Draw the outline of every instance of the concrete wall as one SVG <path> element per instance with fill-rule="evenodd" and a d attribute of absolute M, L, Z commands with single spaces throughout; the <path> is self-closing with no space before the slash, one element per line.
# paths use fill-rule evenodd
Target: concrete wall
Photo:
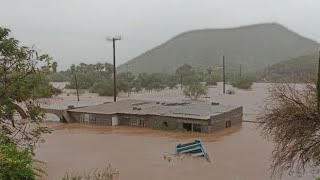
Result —
<path fill-rule="evenodd" d="M 238 108 L 218 115 L 212 116 L 211 116 L 209 124 L 208 129 L 207 128 L 208 133 L 213 132 L 226 128 L 226 123 L 227 121 L 231 121 L 231 126 L 238 123 L 241 123 L 243 118 L 243 108 L 241 107 Z"/>

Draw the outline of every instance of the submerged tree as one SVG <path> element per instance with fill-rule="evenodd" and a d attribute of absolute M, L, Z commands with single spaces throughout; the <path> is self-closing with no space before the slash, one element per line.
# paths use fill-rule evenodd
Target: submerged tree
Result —
<path fill-rule="evenodd" d="M 195 100 L 199 98 L 199 97 L 203 95 L 207 95 L 208 87 L 200 83 L 195 83 L 186 87 L 185 88 L 183 91 L 184 95 L 189 98 L 193 100 Z"/>
<path fill-rule="evenodd" d="M 275 147 L 273 153 L 273 159 L 271 167 L 273 175 L 282 174 L 287 171 L 290 173 L 304 173 L 307 168 L 311 168 L 313 170 L 317 170 L 320 165 L 320 117 L 317 108 L 316 87 L 314 83 L 306 84 L 306 87 L 298 88 L 291 84 L 276 84 L 271 88 L 269 90 L 270 96 L 267 105 L 264 107 L 263 112 L 258 118 L 261 123 L 260 127 L 264 136 L 275 143 Z"/>

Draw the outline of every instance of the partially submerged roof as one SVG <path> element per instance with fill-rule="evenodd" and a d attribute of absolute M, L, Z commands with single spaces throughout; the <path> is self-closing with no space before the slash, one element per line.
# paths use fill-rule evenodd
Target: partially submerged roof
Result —
<path fill-rule="evenodd" d="M 175 103 L 154 101 L 140 100 L 133 99 L 125 100 L 97 105 L 73 109 L 67 111 L 71 112 L 75 112 L 93 114 L 105 114 L 109 115 L 116 114 L 141 115 L 152 115 L 165 116 L 187 118 L 208 120 L 212 116 L 233 110 L 238 107 L 230 106 L 219 105 L 203 104 L 181 103 Z"/>

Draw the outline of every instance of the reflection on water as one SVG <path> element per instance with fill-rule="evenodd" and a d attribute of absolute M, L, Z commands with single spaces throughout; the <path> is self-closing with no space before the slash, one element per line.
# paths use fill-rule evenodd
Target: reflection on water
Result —
<path fill-rule="evenodd" d="M 150 129 L 120 126 L 116 127 L 84 125 L 85 124 L 63 124 L 52 122 L 46 124 L 54 129 L 53 133 L 45 136 L 46 144 L 41 144 L 36 153 L 38 158 L 46 163 L 47 179 L 58 179 L 63 176 L 66 171 L 81 171 L 86 169 L 99 168 L 103 167 L 109 164 L 120 171 L 119 179 L 124 180 L 140 180 L 144 179 L 149 180 L 162 180 L 167 179 L 182 180 L 210 180 L 214 179 L 223 180 L 267 180 L 271 179 L 268 169 L 273 145 L 265 140 L 261 137 L 255 123 L 246 123 L 212 134 L 170 132 L 158 131 Z M 252 91 L 239 91 L 234 95 L 223 95 L 219 92 L 221 87 L 210 89 L 209 94 L 210 98 L 202 101 L 215 101 L 224 104 L 235 104 L 244 106 L 244 119 L 249 120 L 254 120 L 260 106 L 266 96 L 265 91 L 268 85 L 264 84 L 256 84 Z M 174 152 L 174 144 L 186 142 L 200 137 L 204 142 L 204 148 L 210 156 L 212 163 L 197 159 L 185 159 L 181 161 L 176 161 L 168 162 L 163 159 L 163 154 Z M 172 90 L 164 92 L 148 93 L 132 95 L 130 98 L 150 99 L 175 100 L 184 99 L 178 90 Z M 51 106 L 67 105 L 73 102 L 73 97 L 61 97 L 65 100 L 57 99 L 52 100 Z M 103 101 L 107 101 L 108 99 L 96 98 L 86 95 L 91 104 Z M 281 179 L 300 179 L 294 177 L 285 176 Z M 301 179 L 313 179 L 312 175 L 307 175 Z"/>
<path fill-rule="evenodd" d="M 235 125 L 227 129 L 216 132 L 212 134 L 199 133 L 195 132 L 193 133 L 165 131 L 149 129 L 150 128 L 143 128 L 127 126 L 102 126 L 96 125 L 98 126 L 76 123 L 68 124 L 49 122 L 46 125 L 56 131 L 59 130 L 65 130 L 71 133 L 75 131 L 84 133 L 105 134 L 112 134 L 133 135 L 137 135 L 159 137 L 168 137 L 168 138 L 185 140 L 192 139 L 201 138 L 201 140 L 205 142 L 209 142 L 218 140 L 223 137 L 228 136 L 235 132 L 237 132 L 241 130 L 242 125 L 240 124 Z"/>

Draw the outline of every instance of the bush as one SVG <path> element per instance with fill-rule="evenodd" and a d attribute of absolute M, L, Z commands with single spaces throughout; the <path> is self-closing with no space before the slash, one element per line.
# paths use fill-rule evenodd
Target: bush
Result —
<path fill-rule="evenodd" d="M 100 97 L 101 96 L 113 96 L 113 86 L 111 81 L 105 81 L 96 83 L 90 88 L 90 92 L 94 93 L 98 93 Z"/>
<path fill-rule="evenodd" d="M 220 79 L 218 76 L 212 75 L 210 76 L 206 79 L 206 83 L 207 85 L 211 85 L 216 86 L 217 85 L 217 81 L 218 83 Z"/>
<path fill-rule="evenodd" d="M 97 169 L 94 170 L 89 172 L 77 173 L 67 173 L 60 179 L 63 180 L 112 180 L 119 176 L 119 171 L 115 170 L 110 166 L 112 165 L 108 165 L 107 167 L 101 170 Z"/>
<path fill-rule="evenodd" d="M 5 136 L 0 134 L 0 179 L 6 180 L 6 179 L 10 180 L 10 179 L 14 180 L 19 179 L 32 180 L 36 179 L 37 174 L 35 173 L 33 168 L 32 167 L 33 159 L 32 161 L 32 156 L 31 152 L 25 149 L 26 150 L 21 150 L 14 144 L 9 142 L 9 141 Z"/>
<path fill-rule="evenodd" d="M 197 98 L 203 95 L 207 95 L 207 86 L 204 85 L 199 83 L 196 83 L 185 87 L 185 90 L 184 88 L 183 92 L 185 96 L 190 98 L 190 99 L 194 100 L 199 99 Z"/>
<path fill-rule="evenodd" d="M 253 80 L 249 78 L 239 78 L 241 79 L 237 79 L 231 82 L 231 85 L 234 87 L 241 89 L 250 89 L 253 83 Z"/>
<path fill-rule="evenodd" d="M 48 78 L 49 78 L 49 81 L 54 82 L 64 82 L 68 81 L 68 80 L 67 76 L 66 76 L 61 73 L 54 73 L 50 74 Z"/>
<path fill-rule="evenodd" d="M 103 76 L 98 76 L 95 74 L 91 72 L 87 72 L 89 73 L 77 73 L 77 84 L 79 89 L 89 89 L 93 86 L 95 82 L 100 81 L 102 81 Z M 76 76 L 72 75 L 69 80 L 69 84 L 66 85 L 66 88 L 71 89 L 76 89 L 76 86 L 75 77 Z"/>

